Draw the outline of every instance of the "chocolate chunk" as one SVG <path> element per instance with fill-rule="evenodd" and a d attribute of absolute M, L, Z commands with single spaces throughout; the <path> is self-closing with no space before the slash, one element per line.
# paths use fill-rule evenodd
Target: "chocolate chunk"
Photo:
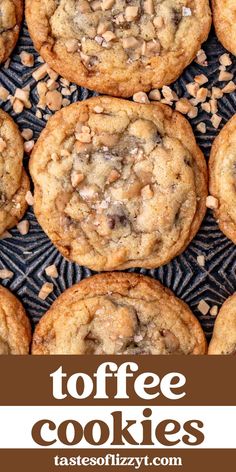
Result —
<path fill-rule="evenodd" d="M 184 159 L 184 163 L 188 166 L 191 167 L 191 160 L 187 157 L 185 155 Z"/>
<path fill-rule="evenodd" d="M 172 11 L 172 20 L 175 26 L 178 26 L 182 19 L 182 12 L 180 10 L 174 9 Z"/>
<path fill-rule="evenodd" d="M 121 215 L 118 214 L 114 215 L 108 215 L 108 225 L 110 229 L 115 229 L 115 227 L 120 226 L 127 226 L 127 225 L 129 221 L 125 215 Z"/>
<path fill-rule="evenodd" d="M 179 341 L 175 335 L 169 330 L 167 329 L 165 329 L 160 331 L 161 336 L 164 338 L 164 341 L 166 349 L 171 353 L 172 353 L 178 350 L 180 345 Z"/>
<path fill-rule="evenodd" d="M 0 191 L 0 207 L 4 206 L 5 202 L 6 204 L 7 199 L 5 193 Z"/>

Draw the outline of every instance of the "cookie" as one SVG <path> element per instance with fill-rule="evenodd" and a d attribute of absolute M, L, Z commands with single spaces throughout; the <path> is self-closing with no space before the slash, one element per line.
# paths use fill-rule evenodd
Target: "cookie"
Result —
<path fill-rule="evenodd" d="M 211 23 L 211 14 L 208 0 L 147 0 L 143 1 L 133 0 L 131 4 L 123 0 L 59 0 L 26 0 L 26 15 L 29 31 L 38 52 L 51 67 L 65 78 L 80 85 L 102 93 L 120 97 L 128 97 L 139 91 L 148 91 L 153 88 L 158 88 L 170 83 L 177 79 L 184 69 L 195 57 L 202 44 L 208 37 Z"/>
<path fill-rule="evenodd" d="M 212 0 L 213 16 L 215 29 L 219 40 L 227 50 L 229 50 L 232 54 L 236 55 L 236 5 L 235 0 Z"/>
<path fill-rule="evenodd" d="M 58 112 L 49 120 L 36 145 L 30 159 L 30 170 L 35 186 L 35 214 L 41 226 L 59 250 L 66 258 L 97 271 L 125 269 L 132 267 L 154 268 L 166 263 L 185 249 L 198 230 L 205 213 L 205 202 L 207 191 L 205 159 L 197 146 L 190 125 L 184 117 L 167 106 L 162 104 L 146 105 L 108 97 L 97 97 L 70 106 Z"/>
<path fill-rule="evenodd" d="M 0 63 L 5 62 L 10 55 L 14 48 L 18 39 L 22 20 L 23 14 L 23 0 L 1 0 L 0 5 Z"/>
<path fill-rule="evenodd" d="M 236 244 L 236 190 L 235 186 L 236 166 L 236 115 L 234 115 L 223 128 L 213 143 L 209 164 L 210 184 L 210 194 L 217 199 L 215 203 L 214 214 L 223 233 Z"/>
<path fill-rule="evenodd" d="M 224 303 L 218 314 L 215 324 L 212 339 L 209 346 L 208 354 L 213 355 L 213 354 L 224 355 L 236 355 L 236 293 L 228 298 Z"/>
<path fill-rule="evenodd" d="M 129 273 L 108 273 L 94 276 L 84 280 L 68 289 L 55 301 L 50 309 L 41 319 L 34 332 L 32 354 L 118 354 L 130 355 L 157 354 L 206 354 L 206 341 L 201 326 L 186 304 L 174 296 L 172 292 L 153 279 L 141 275 Z"/>
<path fill-rule="evenodd" d="M 29 353 L 29 347 L 31 339 L 31 330 L 29 321 L 22 305 L 16 297 L 8 290 L 0 285 L 0 355 L 10 354 L 21 355 Z"/>
<path fill-rule="evenodd" d="M 23 168 L 22 162 L 24 153 L 23 142 L 21 135 L 17 126 L 9 115 L 2 110 L 0 110 L 0 237 L 4 231 L 11 228 L 17 224 L 24 214 L 27 207 L 27 204 L 25 198 L 26 194 L 29 189 L 29 180 Z"/>

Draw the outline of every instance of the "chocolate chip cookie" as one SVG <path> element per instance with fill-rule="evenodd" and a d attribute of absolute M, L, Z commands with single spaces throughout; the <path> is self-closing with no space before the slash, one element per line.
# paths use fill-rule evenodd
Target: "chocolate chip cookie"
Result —
<path fill-rule="evenodd" d="M 232 54 L 236 55 L 236 4 L 235 0 L 212 0 L 213 14 L 214 22 L 216 33 L 220 41 L 226 49 L 228 49 Z"/>
<path fill-rule="evenodd" d="M 158 354 L 206 354 L 206 342 L 204 334 L 199 323 L 185 303 L 175 297 L 171 291 L 165 288 L 154 279 L 136 274 L 122 273 L 108 273 L 94 276 L 84 280 L 78 284 L 65 291 L 54 303 L 48 312 L 43 317 L 36 328 L 33 339 L 32 354 L 125 354 L 129 355 Z"/>
<path fill-rule="evenodd" d="M 161 87 L 176 80 L 183 70 L 194 58 L 202 43 L 207 39 L 211 23 L 211 14 L 208 0 L 131 0 L 133 2 L 122 0 L 26 0 L 26 14 L 29 31 L 36 48 L 47 63 L 64 77 L 77 84 L 102 93 L 122 97 L 128 97 L 139 91 L 148 91 L 153 88 Z"/>
<path fill-rule="evenodd" d="M 17 224 L 24 214 L 27 207 L 27 204 L 25 198 L 26 194 L 29 189 L 29 180 L 23 168 L 22 162 L 24 151 L 22 138 L 17 126 L 9 115 L 2 110 L 0 110 L 0 235 L 6 230 L 11 228 Z"/>
<path fill-rule="evenodd" d="M 30 160 L 30 170 L 35 186 L 35 213 L 40 224 L 62 254 L 67 258 L 98 271 L 123 269 L 133 267 L 153 268 L 166 263 L 184 250 L 196 233 L 205 213 L 205 203 L 207 192 L 206 164 L 203 156 L 197 145 L 190 126 L 183 116 L 162 104 L 146 105 L 108 97 L 97 97 L 70 106 L 56 113 L 49 121 L 35 147 Z"/>
<path fill-rule="evenodd" d="M 0 3 L 0 63 L 4 62 L 10 55 L 15 46 L 18 39 L 23 13 L 23 0 L 1 0 Z"/>
<path fill-rule="evenodd" d="M 31 339 L 31 333 L 30 324 L 22 305 L 16 297 L 8 290 L 0 285 L 0 355 L 13 354 L 29 354 L 29 347 Z"/>
<path fill-rule="evenodd" d="M 227 299 L 224 303 L 219 313 L 215 323 L 212 340 L 210 342 L 208 354 L 229 355 L 236 355 L 236 293 Z"/>
<path fill-rule="evenodd" d="M 235 185 L 236 181 L 236 115 L 234 115 L 232 119 L 226 124 L 214 142 L 211 152 L 209 167 L 210 181 L 210 192 L 212 196 L 216 198 L 214 213 L 215 217 L 219 223 L 219 226 L 226 236 L 236 243 L 236 189 Z"/>

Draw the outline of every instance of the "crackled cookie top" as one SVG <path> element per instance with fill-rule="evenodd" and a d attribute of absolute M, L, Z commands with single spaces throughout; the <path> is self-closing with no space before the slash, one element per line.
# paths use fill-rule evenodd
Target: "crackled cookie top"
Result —
<path fill-rule="evenodd" d="M 23 154 L 23 144 L 21 136 L 17 126 L 8 114 L 1 110 L 0 111 L 0 235 L 7 229 L 9 229 L 15 225 L 22 217 L 27 207 L 25 199 L 25 195 L 29 188 L 29 180 L 22 166 Z"/>
<path fill-rule="evenodd" d="M 217 318 L 215 324 L 212 339 L 209 346 L 208 354 L 229 355 L 236 355 L 236 293 L 227 299 L 220 310 Z"/>
<path fill-rule="evenodd" d="M 217 200 L 215 215 L 221 229 L 226 235 L 236 243 L 236 114 L 224 127 L 216 139 L 212 148 L 209 168 L 210 178 L 210 192 Z"/>
<path fill-rule="evenodd" d="M 33 354 L 131 354 L 205 354 L 206 348 L 205 337 L 200 325 L 185 303 L 178 299 L 158 282 L 153 279 L 135 274 L 121 273 L 109 273 L 91 277 L 65 291 L 57 300 L 40 321 L 36 329 L 33 340 Z"/>
<path fill-rule="evenodd" d="M 23 307 L 17 298 L 6 289 L 0 286 L 0 355 L 15 354 L 29 354 L 29 347 L 31 336 L 30 324 Z"/>
<path fill-rule="evenodd" d="M 15 45 L 19 35 L 20 27 L 22 18 L 23 10 L 23 0 L 1 0 L 0 3 L 0 62 L 4 62 L 8 58 L 12 51 Z"/>
<path fill-rule="evenodd" d="M 236 4 L 235 0 L 212 0 L 213 11 L 214 23 L 217 35 L 219 39 L 224 46 L 226 48 L 232 53 L 236 56 Z"/>
<path fill-rule="evenodd" d="M 118 96 L 130 96 L 137 91 L 160 87 L 175 80 L 183 70 L 194 58 L 203 41 L 207 39 L 211 22 L 211 16 L 208 0 L 91 0 L 27 0 L 26 5 L 26 13 L 29 30 L 36 47 L 45 60 L 63 76 L 74 82 L 100 92 Z"/>
<path fill-rule="evenodd" d="M 165 263 L 184 249 L 196 232 L 205 212 L 206 182 L 205 161 L 196 143 L 189 124 L 183 117 L 164 105 L 141 105 L 113 98 L 99 97 L 75 104 L 59 112 L 51 119 L 42 134 L 33 152 L 30 162 L 30 168 L 35 186 L 35 213 L 42 227 L 65 257 L 96 270 L 111 270 L 137 266 L 142 267 L 155 267 Z"/>

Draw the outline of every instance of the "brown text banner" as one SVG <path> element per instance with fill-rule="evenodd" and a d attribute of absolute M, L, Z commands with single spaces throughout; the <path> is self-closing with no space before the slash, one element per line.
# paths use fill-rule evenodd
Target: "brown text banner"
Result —
<path fill-rule="evenodd" d="M 235 358 L 228 356 L 177 356 L 142 356 L 135 357 L 117 356 L 5 356 L 0 356 L 1 385 L 0 390 L 0 405 L 79 405 L 165 405 L 173 404 L 173 400 L 168 399 L 160 392 L 159 396 L 145 400 L 134 393 L 134 383 L 136 378 L 144 373 L 150 372 L 160 377 L 160 381 L 170 373 L 179 373 L 187 379 L 184 388 L 186 395 L 176 401 L 177 405 L 236 405 Z M 114 363 L 118 368 L 124 363 L 131 362 L 137 364 L 137 370 L 125 379 L 127 384 L 127 399 L 114 398 L 117 391 L 117 378 L 115 370 L 110 376 L 106 378 L 107 398 L 102 399 L 94 398 L 94 394 L 96 386 L 96 371 L 102 363 Z M 77 400 L 67 393 L 67 380 L 76 373 L 82 373 L 91 378 L 94 385 L 94 391 L 86 398 Z M 52 379 L 51 374 L 61 368 L 64 398 L 60 399 L 54 398 L 52 392 Z M 149 393 L 158 391 L 158 387 L 149 388 Z M 108 366 L 106 372 L 110 372 Z"/>
<path fill-rule="evenodd" d="M 103 449 L 91 451 L 90 449 L 81 451 L 79 450 L 32 450 L 28 449 L 20 450 L 0 450 L 1 469 L 5 472 L 12 472 L 20 469 L 26 472 L 57 472 L 61 470 L 68 471 L 78 470 L 91 472 L 118 471 L 136 471 L 145 472 L 157 470 L 189 472 L 194 472 L 214 470 L 214 472 L 221 472 L 225 470 L 228 472 L 235 472 L 236 450 L 213 450 L 209 449 L 201 450 L 173 450 L 163 451 L 146 449 L 148 450 L 137 451 L 126 449 L 125 451 L 115 450 L 112 451 L 113 458 Z M 79 463 L 72 465 L 66 465 L 64 462 L 72 460 Z M 56 465 L 61 461 L 65 465 Z M 92 465 L 88 464 L 92 460 Z"/>

